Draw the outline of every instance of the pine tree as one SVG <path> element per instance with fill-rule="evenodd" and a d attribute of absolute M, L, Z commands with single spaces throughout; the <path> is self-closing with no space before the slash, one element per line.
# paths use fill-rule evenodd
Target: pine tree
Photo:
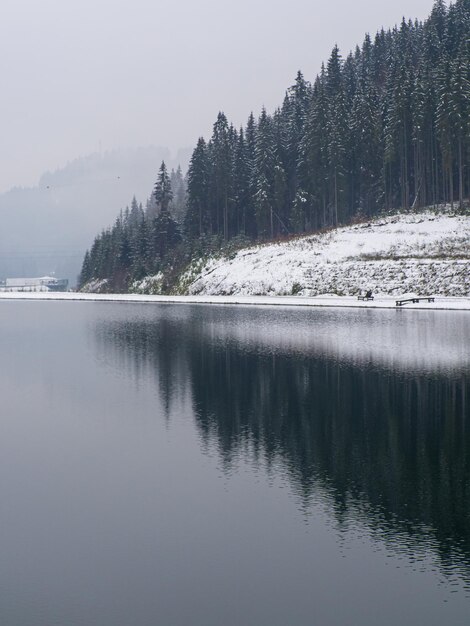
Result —
<path fill-rule="evenodd" d="M 210 145 L 209 152 L 211 163 L 211 185 L 213 208 L 213 221 L 217 234 L 222 236 L 224 240 L 228 240 L 229 236 L 229 204 L 231 183 L 232 161 L 229 138 L 229 129 L 227 119 L 224 113 L 219 112 L 217 119 L 213 127 L 213 133 Z"/>
<path fill-rule="evenodd" d="M 146 275 L 149 264 L 147 256 L 148 246 L 148 237 L 147 222 L 142 213 L 139 217 L 139 220 L 132 229 L 130 239 L 130 263 L 131 275 L 133 280 L 140 280 Z"/>
<path fill-rule="evenodd" d="M 289 123 L 290 115 L 286 116 L 286 112 L 284 106 L 282 111 L 278 109 L 275 111 L 271 119 L 272 131 L 272 142 L 274 158 L 274 165 L 272 173 L 272 182 L 273 202 L 272 207 L 274 222 L 272 236 L 276 236 L 280 233 L 287 233 L 291 231 L 289 225 L 292 206 L 292 201 L 289 191 L 289 182 L 292 186 L 292 193 L 294 194 L 297 187 L 297 166 L 296 157 L 298 150 L 297 145 L 295 148 L 295 155 L 292 156 L 293 160 L 292 166 L 289 165 L 290 160 L 289 151 Z"/>
<path fill-rule="evenodd" d="M 188 171 L 188 188 L 187 207 L 184 224 L 185 232 L 190 239 L 199 238 L 210 233 L 210 228 L 211 224 L 208 191 L 208 157 L 206 144 L 203 138 L 200 138 L 192 155 Z"/>
<path fill-rule="evenodd" d="M 297 194 L 294 206 L 295 228 L 298 233 L 310 228 L 319 228 L 328 224 L 326 212 L 328 200 L 328 139 L 325 130 L 327 126 L 327 104 L 325 82 L 325 70 L 323 67 L 321 74 L 315 82 L 312 96 L 306 118 L 304 133 L 300 147 L 298 170 L 300 190 Z"/>
<path fill-rule="evenodd" d="M 159 215 L 152 221 L 150 231 L 151 253 L 152 256 L 151 261 L 154 272 L 160 271 L 164 266 L 166 258 L 171 250 L 181 241 L 181 233 L 178 223 L 173 219 L 168 211 L 161 211 Z"/>
<path fill-rule="evenodd" d="M 342 73 L 342 62 L 338 47 L 335 46 L 328 61 L 326 77 L 326 91 L 328 111 L 327 119 L 328 153 L 330 189 L 330 205 L 333 211 L 332 220 L 335 225 L 343 218 L 342 209 L 342 184 L 346 169 L 345 158 L 345 142 L 348 132 L 348 122 Z"/>
<path fill-rule="evenodd" d="M 90 252 L 87 250 L 84 257 L 80 274 L 78 280 L 78 289 L 80 290 L 92 277 L 92 268 L 90 256 Z"/>
<path fill-rule="evenodd" d="M 248 235 L 253 218 L 251 191 L 251 174 L 247 146 L 245 140 L 245 134 L 242 127 L 238 134 L 238 139 L 234 155 L 234 209 L 236 217 L 236 222 L 235 231 L 237 234 Z"/>
<path fill-rule="evenodd" d="M 449 104 L 453 134 L 456 140 L 457 148 L 458 181 L 459 199 L 459 206 L 461 209 L 463 205 L 464 189 L 464 156 L 469 143 L 470 94 L 470 55 L 468 52 L 469 46 L 463 43 L 451 65 L 452 81 L 452 87 Z"/>
<path fill-rule="evenodd" d="M 356 211 L 364 212 L 367 216 L 373 214 L 382 196 L 381 187 L 381 121 L 379 99 L 376 91 L 370 80 L 370 75 L 366 70 L 362 76 L 353 100 L 351 116 L 351 134 L 354 139 L 353 145 L 349 148 L 354 157 L 354 188 L 352 192 L 353 205 Z"/>
<path fill-rule="evenodd" d="M 454 143 L 453 138 L 454 123 L 453 125 L 452 80 L 452 61 L 446 53 L 438 69 L 438 101 L 436 113 L 436 124 L 440 147 L 442 154 L 443 169 L 442 173 L 443 179 L 444 200 L 448 200 L 453 206 L 454 198 L 454 179 L 453 164 L 454 158 L 453 147 Z"/>
<path fill-rule="evenodd" d="M 180 164 L 179 164 L 177 169 L 171 171 L 170 178 L 171 186 L 173 194 L 173 198 L 170 204 L 170 211 L 176 221 L 180 223 L 183 223 L 186 207 L 186 185 Z"/>
<path fill-rule="evenodd" d="M 294 85 L 288 89 L 285 102 L 283 108 L 283 114 L 285 118 L 286 134 L 286 160 L 278 159 L 278 166 L 282 167 L 285 171 L 288 195 L 286 201 L 289 207 L 292 206 L 298 187 L 298 175 L 297 168 L 299 160 L 300 150 L 300 146 L 304 132 L 304 128 L 311 89 L 310 85 L 304 78 L 302 73 L 298 71 Z M 284 217 L 288 220 L 288 214 Z"/>
<path fill-rule="evenodd" d="M 246 223 L 246 235 L 255 239 L 258 233 L 256 219 L 255 201 L 257 185 L 256 184 L 255 158 L 256 146 L 256 122 L 253 113 L 250 113 L 247 123 L 245 133 L 246 155 L 246 164 L 248 172 L 249 196 L 250 200 L 244 208 Z"/>
<path fill-rule="evenodd" d="M 268 235 L 274 237 L 273 186 L 275 160 L 272 126 L 272 122 L 264 108 L 263 109 L 257 125 L 255 155 L 256 195 L 255 193 L 256 213 L 259 234 L 266 237 Z"/>
<path fill-rule="evenodd" d="M 173 197 L 173 195 L 170 178 L 164 161 L 162 162 L 154 189 L 154 197 L 160 210 L 160 213 L 167 213 L 169 209 L 169 205 Z"/>

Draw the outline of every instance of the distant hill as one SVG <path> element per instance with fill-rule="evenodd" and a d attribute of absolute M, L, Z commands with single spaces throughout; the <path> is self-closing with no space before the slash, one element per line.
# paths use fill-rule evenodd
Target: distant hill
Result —
<path fill-rule="evenodd" d="M 186 171 L 191 150 L 180 150 L 174 159 L 167 148 L 151 146 L 141 148 L 110 151 L 103 154 L 96 153 L 75 159 L 56 171 L 44 173 L 36 187 L 26 188 L 14 188 L 0 195 L 0 278 L 51 274 L 68 279 L 73 285 L 80 270 L 84 254 L 98 231 L 112 224 L 120 209 L 129 205 L 134 194 L 138 201 L 144 203 L 151 193 L 161 161 L 165 160 L 169 169 L 180 165 Z"/>

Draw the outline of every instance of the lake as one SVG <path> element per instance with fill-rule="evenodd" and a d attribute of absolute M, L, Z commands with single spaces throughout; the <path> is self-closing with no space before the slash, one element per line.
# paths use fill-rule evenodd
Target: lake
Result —
<path fill-rule="evenodd" d="M 465 312 L 188 305 L 1 301 L 0 306 L 0 623 L 4 626 L 284 626 L 441 624 L 467 625 L 470 617 L 470 314 Z"/>

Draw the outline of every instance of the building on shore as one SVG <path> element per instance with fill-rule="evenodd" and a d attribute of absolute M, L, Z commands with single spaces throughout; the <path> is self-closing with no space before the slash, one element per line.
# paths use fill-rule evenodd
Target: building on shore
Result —
<path fill-rule="evenodd" d="M 0 282 L 0 291 L 15 292 L 32 292 L 67 291 L 68 285 L 68 279 L 59 279 L 49 276 L 43 276 L 45 277 L 27 278 L 7 278 L 4 282 Z"/>

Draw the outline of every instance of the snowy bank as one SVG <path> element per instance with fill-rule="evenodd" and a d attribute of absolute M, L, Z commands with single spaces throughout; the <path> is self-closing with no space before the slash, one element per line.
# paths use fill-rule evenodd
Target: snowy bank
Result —
<path fill-rule="evenodd" d="M 336 307 L 388 309 L 395 308 L 400 311 L 408 309 L 447 310 L 470 310 L 470 297 L 436 297 L 434 302 L 409 303 L 403 307 L 396 307 L 396 298 L 388 296 L 377 297 L 372 301 L 360 301 L 355 297 L 341 297 L 333 295 L 326 295 L 318 297 L 290 296 L 205 296 L 197 295 L 183 296 L 161 295 L 125 294 L 98 294 L 69 292 L 65 293 L 0 293 L 0 301 L 17 300 L 42 301 L 70 301 L 128 303 L 154 304 L 158 303 L 175 304 L 204 304 L 258 306 L 277 306 Z M 406 297 L 412 294 L 405 294 L 400 297 Z"/>
<path fill-rule="evenodd" d="M 327 294 L 342 296 L 356 295 L 362 290 L 370 289 L 376 294 L 397 296 L 404 293 L 427 294 L 456 297 L 470 295 L 470 216 L 443 212 L 424 211 L 418 214 L 402 214 L 374 220 L 369 223 L 344 227 L 324 233 L 301 237 L 285 242 L 255 246 L 239 251 L 228 258 L 211 258 L 190 268 L 180 279 L 181 291 L 188 294 L 245 296 L 262 295 L 287 295 L 316 296 Z"/>

